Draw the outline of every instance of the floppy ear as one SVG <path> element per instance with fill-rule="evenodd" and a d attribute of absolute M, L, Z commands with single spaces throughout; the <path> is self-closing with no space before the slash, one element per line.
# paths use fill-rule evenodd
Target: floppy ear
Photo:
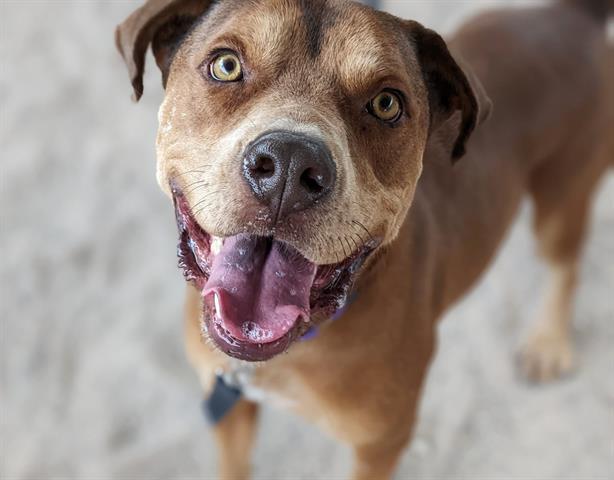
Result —
<path fill-rule="evenodd" d="M 212 0 L 148 0 L 143 6 L 138 9 L 117 27 L 115 35 L 116 45 L 126 64 L 134 91 L 134 98 L 137 102 L 143 94 L 143 77 L 146 53 L 150 43 L 158 65 L 162 72 L 163 78 L 163 83 L 165 87 L 173 57 L 180 43 L 197 20 L 211 6 Z"/>
<path fill-rule="evenodd" d="M 410 38 L 417 54 L 427 88 L 431 119 L 431 132 L 437 129 L 457 111 L 461 111 L 461 120 L 458 135 L 455 140 L 452 150 L 452 158 L 454 162 L 461 158 L 466 152 L 466 144 L 477 124 L 479 112 L 479 107 L 476 95 L 467 77 L 450 53 L 444 40 L 434 31 L 426 28 L 417 22 L 407 21 Z"/>

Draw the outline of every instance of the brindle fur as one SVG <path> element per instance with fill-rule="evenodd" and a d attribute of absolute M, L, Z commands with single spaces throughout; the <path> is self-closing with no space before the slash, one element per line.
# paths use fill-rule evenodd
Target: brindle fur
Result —
<path fill-rule="evenodd" d="M 151 40 L 166 83 L 166 96 L 160 111 L 160 129 L 157 143 L 159 184 L 168 194 L 171 179 L 183 187 L 200 225 L 209 232 L 222 237 L 243 232 L 272 234 L 291 243 L 318 265 L 338 262 L 371 236 L 384 242 L 358 280 L 358 298 L 341 320 L 324 328 L 317 340 L 293 345 L 289 352 L 255 368 L 252 383 L 353 446 L 356 458 L 354 479 L 388 479 L 410 437 L 422 385 L 436 345 L 435 327 L 440 316 L 472 286 L 494 256 L 526 192 L 535 203 L 535 229 L 542 254 L 552 268 L 552 283 L 535 331 L 521 355 L 522 367 L 530 379 L 549 380 L 569 371 L 574 363 L 569 331 L 570 305 L 593 192 L 614 156 L 612 52 L 606 42 L 602 24 L 571 0 L 539 8 L 497 11 L 483 14 L 464 26 L 448 44 L 465 75 L 449 56 L 440 37 L 418 25 L 341 0 L 225 0 L 209 8 L 208 2 L 152 0 L 118 28 L 118 44 L 128 64 L 137 99 L 142 92 L 143 52 Z M 275 226 L 240 177 L 240 160 L 245 146 L 263 132 L 278 128 L 302 131 L 324 139 L 332 151 L 338 169 L 338 185 L 331 200 Z M 257 407 L 246 400 L 217 427 L 222 478 L 246 478 Z M 189 356 L 207 391 L 216 371 L 236 364 L 200 339 L 200 294 L 189 287 L 187 303 L 187 344 Z M 219 47 L 239 51 L 245 68 L 245 82 L 222 86 L 204 78 L 201 67 Z M 365 111 L 364 105 L 386 85 L 405 92 L 407 116 L 396 129 L 382 125 Z M 476 122 L 481 123 L 467 145 L 466 156 L 454 165 L 450 156 L 459 156 Z M 606 2 L 589 2 L 597 13 Z M 185 32 L 185 18 L 192 18 L 191 31 Z M 172 21 L 180 27 L 173 36 Z"/>

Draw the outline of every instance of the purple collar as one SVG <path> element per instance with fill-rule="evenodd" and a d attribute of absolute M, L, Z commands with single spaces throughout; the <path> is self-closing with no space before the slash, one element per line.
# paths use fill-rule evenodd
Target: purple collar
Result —
<path fill-rule="evenodd" d="M 357 298 L 357 294 L 352 294 L 342 307 L 337 310 L 330 319 L 330 322 L 334 322 L 344 316 L 347 311 Z M 300 340 L 301 341 L 309 341 L 315 339 L 319 334 L 320 330 L 320 326 L 315 326 L 310 328 Z"/>

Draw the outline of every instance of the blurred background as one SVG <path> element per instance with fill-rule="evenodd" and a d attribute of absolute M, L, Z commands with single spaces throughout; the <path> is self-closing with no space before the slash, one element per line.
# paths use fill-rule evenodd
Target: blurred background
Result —
<path fill-rule="evenodd" d="M 170 203 L 159 191 L 154 176 L 154 145 L 157 107 L 162 97 L 159 74 L 150 61 L 145 95 L 140 105 L 133 105 L 126 71 L 113 45 L 114 26 L 140 4 L 140 0 L 0 0 L 0 330 L 1 346 L 0 423 L 0 478 L 10 480 L 59 479 L 214 479 L 215 459 L 212 437 L 199 410 L 201 395 L 197 380 L 184 359 L 182 323 L 183 281 L 175 260 L 176 230 Z M 515 373 L 514 354 L 535 310 L 545 276 L 530 233 L 531 206 L 526 204 L 493 269 L 474 292 L 442 323 L 440 352 L 430 373 L 414 443 L 403 458 L 398 479 L 613 479 L 614 471 L 614 178 L 610 173 L 596 198 L 592 234 L 584 257 L 583 276 L 575 312 L 575 335 L 579 351 L 579 369 L 570 379 L 544 387 L 527 386 Z M 350 466 L 350 452 L 298 418 L 265 407 L 254 459 L 256 479 L 343 479 Z M 521 4 L 513 1 L 399 1 L 382 2 L 385 9 L 448 33 L 470 14 L 500 4 Z"/>

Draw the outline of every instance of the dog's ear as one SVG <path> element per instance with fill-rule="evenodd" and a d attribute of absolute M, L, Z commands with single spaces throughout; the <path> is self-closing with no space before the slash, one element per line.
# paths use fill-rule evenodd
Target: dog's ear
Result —
<path fill-rule="evenodd" d="M 158 65 L 162 72 L 164 86 L 165 86 L 173 56 L 184 37 L 196 21 L 211 5 L 212 0 L 148 0 L 143 6 L 138 9 L 117 27 L 115 34 L 116 45 L 126 64 L 134 91 L 134 98 L 137 102 L 143 94 L 143 77 L 146 53 L 150 43 Z"/>
<path fill-rule="evenodd" d="M 416 52 L 428 91 L 431 122 L 431 132 L 435 131 L 456 112 L 460 110 L 461 118 L 458 134 L 455 138 L 451 156 L 454 163 L 465 154 L 467 142 L 476 127 L 480 113 L 477 97 L 467 77 L 450 53 L 445 42 L 440 35 L 416 22 L 408 21 L 406 27 L 412 44 Z"/>

